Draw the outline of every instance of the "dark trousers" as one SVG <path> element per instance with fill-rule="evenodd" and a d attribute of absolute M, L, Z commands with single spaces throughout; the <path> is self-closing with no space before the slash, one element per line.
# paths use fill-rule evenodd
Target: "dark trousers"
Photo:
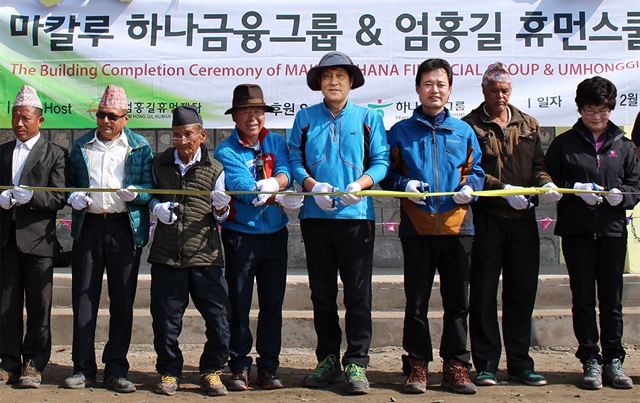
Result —
<path fill-rule="evenodd" d="M 305 219 L 301 223 L 301 230 L 305 247 L 310 287 L 314 313 L 314 323 L 317 339 L 316 357 L 319 361 L 332 354 L 339 358 L 342 334 L 339 322 L 337 299 L 338 288 L 336 279 L 339 273 L 344 289 L 344 297 L 347 349 L 342 359 L 342 365 L 355 364 L 366 367 L 369 361 L 368 352 L 372 334 L 371 306 L 372 292 L 372 265 L 375 230 L 374 222 L 367 220 Z"/>
<path fill-rule="evenodd" d="M 531 318 L 535 303 L 539 270 L 539 240 L 537 223 L 533 211 L 523 219 L 505 219 L 492 215 L 474 211 L 474 222 L 475 230 L 470 289 L 470 336 L 473 361 L 477 371 L 497 372 L 501 351 L 501 338 L 498 324 L 497 305 L 497 296 L 500 273 L 502 273 L 502 329 L 507 359 L 507 369 L 510 374 L 516 374 L 522 371 L 534 369 L 534 363 L 529 354 L 531 335 Z"/>
<path fill-rule="evenodd" d="M 132 231 L 127 214 L 105 219 L 102 215 L 86 214 L 79 238 L 73 243 L 72 284 L 73 324 L 73 342 L 72 357 L 74 364 L 74 373 L 80 372 L 91 378 L 95 378 L 97 370 L 95 354 L 95 330 L 102 285 L 103 274 L 106 268 L 110 303 L 109 310 L 109 338 L 103 352 L 102 360 L 105 365 L 105 377 L 113 376 L 126 377 L 129 367 L 127 354 L 131 338 L 133 315 L 133 305 L 135 297 L 141 249 L 134 247 Z"/>
<path fill-rule="evenodd" d="M 468 293 L 472 238 L 468 236 L 415 236 L 401 238 L 404 257 L 404 283 L 406 303 L 403 333 L 403 347 L 414 358 L 429 361 L 433 361 L 432 345 L 427 317 L 429 301 L 436 269 L 440 277 L 440 289 L 444 311 L 443 322 L 443 330 L 440 346 L 440 356 L 446 361 L 454 358 L 464 363 L 469 363 L 469 352 L 466 345 L 467 337 Z"/>
<path fill-rule="evenodd" d="M 50 326 L 53 271 L 53 259 L 49 257 L 44 257 L 21 253 L 17 249 L 14 224 L 11 225 L 8 242 L 0 252 L 0 356 L 1 362 L 0 367 L 10 372 L 20 372 L 22 363 L 31 360 L 36 370 L 43 371 L 49 360 L 51 349 L 51 335 Z M 23 339 L 23 304 L 26 308 L 27 317 L 26 326 L 26 332 Z"/>
<path fill-rule="evenodd" d="M 205 267 L 177 268 L 159 264 L 151 264 L 151 312 L 153 321 L 154 347 L 157 354 L 156 370 L 162 375 L 181 376 L 184 360 L 178 341 L 182 328 L 182 319 L 189 302 L 189 294 L 196 308 L 204 318 L 206 340 L 199 364 L 200 373 L 213 372 L 223 368 L 228 358 L 229 334 L 228 318 L 229 308 L 227 285 L 224 278 L 223 267 Z"/>
<path fill-rule="evenodd" d="M 624 361 L 625 351 L 622 345 L 623 324 L 622 307 L 623 274 L 627 242 L 626 238 L 603 238 L 562 236 L 563 251 L 569 276 L 572 295 L 572 313 L 574 332 L 579 344 L 576 356 L 583 364 L 587 359 L 595 358 L 607 365 L 614 357 Z M 598 300 L 600 331 L 599 336 L 596 318 L 596 294 Z M 602 356 L 598 344 L 599 339 L 602 349 Z"/>
<path fill-rule="evenodd" d="M 231 338 L 229 349 L 229 366 L 232 372 L 245 368 L 250 369 L 253 360 L 248 355 L 251 350 L 253 340 L 249 323 L 249 317 L 253 295 L 254 277 L 257 285 L 259 308 L 256 343 L 256 349 L 259 356 L 256 361 L 258 367 L 278 369 L 279 365 L 279 356 L 281 349 L 282 317 L 282 307 L 286 286 L 287 264 L 287 250 L 288 230 L 284 228 L 272 234 L 248 234 L 226 229 L 221 230 L 225 254 L 225 275 L 229 289 L 229 298 L 231 306 L 230 324 Z"/>

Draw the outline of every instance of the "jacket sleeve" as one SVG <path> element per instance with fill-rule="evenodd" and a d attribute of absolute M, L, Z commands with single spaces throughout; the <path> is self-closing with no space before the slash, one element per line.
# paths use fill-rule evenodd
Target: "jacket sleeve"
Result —
<path fill-rule="evenodd" d="M 370 132 L 369 157 L 369 164 L 367 170 L 363 173 L 371 177 L 374 184 L 379 183 L 387 174 L 389 166 L 389 146 L 387 141 L 387 137 L 382 118 L 378 113 L 372 110 L 367 110 L 367 127 Z"/>
<path fill-rule="evenodd" d="M 623 192 L 629 192 L 636 193 L 640 192 L 640 164 L 634 153 L 634 147 L 631 142 L 625 141 L 625 145 L 629 146 L 624 148 L 626 149 L 623 168 L 624 170 L 624 174 L 623 183 L 617 187 Z M 640 195 L 636 194 L 626 194 L 623 198 L 623 202 L 618 206 L 624 209 L 633 209 L 640 200 Z"/>
<path fill-rule="evenodd" d="M 256 189 L 256 181 L 246 164 L 238 154 L 229 147 L 223 146 L 216 148 L 215 157 L 223 165 L 225 173 L 225 189 L 231 191 L 252 191 Z M 248 204 L 252 202 L 256 196 L 251 194 L 241 195 L 232 195 L 233 198 L 243 203 Z"/>
<path fill-rule="evenodd" d="M 532 163 L 532 170 L 533 186 L 538 187 L 543 185 L 552 181 L 547 171 L 544 158 L 544 153 L 542 149 L 541 139 L 540 132 L 540 128 L 538 122 L 534 120 L 531 124 L 535 132 L 536 137 L 536 141 L 534 155 Z"/>
<path fill-rule="evenodd" d="M 556 186 L 563 188 L 572 188 L 574 184 L 568 182 L 567 178 L 564 177 L 562 163 L 562 157 L 563 153 L 561 141 L 556 136 L 549 147 L 545 156 L 545 164 L 548 172 Z"/>
<path fill-rule="evenodd" d="M 304 165 L 303 157 L 301 148 L 302 136 L 303 131 L 309 130 L 309 120 L 307 116 L 308 112 L 304 109 L 296 114 L 288 144 L 289 160 L 291 170 L 293 177 L 301 186 L 306 178 L 312 176 L 307 171 Z"/>
<path fill-rule="evenodd" d="M 274 178 L 277 174 L 281 173 L 287 176 L 288 182 L 289 187 L 292 183 L 292 179 L 288 153 L 284 137 L 276 133 L 271 132 L 268 136 L 273 136 L 274 150 L 275 158 L 276 158 L 273 176 Z"/>
<path fill-rule="evenodd" d="M 388 143 L 390 148 L 390 155 L 389 153 L 390 165 L 386 176 L 380 183 L 381 187 L 386 190 L 399 191 L 404 191 L 408 182 L 412 179 L 404 175 L 404 161 L 402 160 L 401 145 L 397 140 L 397 136 L 400 129 L 394 125 L 390 130 L 388 139 Z"/>
<path fill-rule="evenodd" d="M 49 150 L 53 163 L 48 174 L 47 187 L 53 187 L 60 188 L 65 187 L 67 171 L 66 169 L 67 153 L 66 149 L 59 148 L 49 144 Z M 33 207 L 42 210 L 57 211 L 63 208 L 66 200 L 64 192 L 54 192 L 34 191 L 32 199 L 29 204 Z"/>
<path fill-rule="evenodd" d="M 130 184 L 137 188 L 142 189 L 153 189 L 154 184 L 153 173 L 153 154 L 150 145 L 146 142 L 139 151 L 139 159 L 135 162 L 141 165 L 139 167 L 140 171 L 139 182 Z M 150 193 L 144 193 L 140 192 L 137 196 L 131 203 L 138 205 L 147 205 L 152 196 Z"/>
<path fill-rule="evenodd" d="M 482 190 L 484 186 L 485 174 L 480 164 L 482 155 L 476 134 L 471 127 L 467 125 L 468 129 L 467 132 L 468 136 L 467 149 L 467 161 L 461 168 L 462 173 L 460 185 L 455 189 L 458 190 L 465 185 L 469 185 L 476 191 Z"/>

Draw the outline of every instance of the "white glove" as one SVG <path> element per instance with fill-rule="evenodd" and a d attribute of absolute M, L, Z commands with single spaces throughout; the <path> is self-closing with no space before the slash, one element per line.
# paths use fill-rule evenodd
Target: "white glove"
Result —
<path fill-rule="evenodd" d="M 138 193 L 131 190 L 132 189 L 136 189 L 136 187 L 131 185 L 132 186 L 129 186 L 125 189 L 118 189 L 120 190 L 116 191 L 116 195 L 123 201 L 126 202 L 130 202 L 134 200 L 137 197 Z"/>
<path fill-rule="evenodd" d="M 533 207 L 533 205 L 525 195 L 512 195 L 510 196 L 503 196 L 507 201 L 512 208 L 518 210 L 524 210 Z M 505 190 L 516 189 L 524 189 L 520 186 L 514 186 L 507 184 L 504 188 Z"/>
<path fill-rule="evenodd" d="M 15 200 L 17 205 L 23 205 L 27 203 L 32 199 L 33 195 L 33 191 L 27 189 L 22 187 L 14 187 L 11 192 Z"/>
<path fill-rule="evenodd" d="M 348 206 L 348 205 L 352 205 L 358 203 L 363 200 L 363 197 L 350 194 L 343 194 L 340 199 L 341 204 Z M 351 182 L 353 183 L 348 184 L 344 191 L 345 193 L 361 191 L 362 189 L 360 184 L 356 182 Z"/>
<path fill-rule="evenodd" d="M 75 210 L 82 210 L 89 206 L 93 203 L 92 199 L 88 196 L 87 192 L 73 192 L 70 196 L 67 201 L 72 207 Z"/>
<path fill-rule="evenodd" d="M 429 187 L 428 183 L 415 180 L 409 180 L 406 185 L 404 191 L 409 193 L 413 192 L 418 193 L 422 193 L 428 191 Z M 425 201 L 427 196 L 421 196 L 419 197 L 408 197 L 409 200 L 416 204 L 422 205 L 426 205 Z"/>
<path fill-rule="evenodd" d="M 335 200 L 331 197 L 327 195 L 317 195 L 313 196 L 316 203 L 320 209 L 327 211 L 332 211 L 337 209 L 335 206 Z M 314 185 L 311 192 L 327 193 L 336 191 L 335 187 L 328 183 L 319 182 Z"/>
<path fill-rule="evenodd" d="M 473 200 L 473 195 L 470 193 L 474 190 L 473 189 L 472 187 L 468 185 L 464 185 L 459 191 L 452 196 L 453 199 L 455 203 L 460 204 L 467 204 Z"/>
<path fill-rule="evenodd" d="M 269 178 L 261 180 L 256 183 L 256 187 L 257 191 L 272 192 L 276 192 L 279 190 L 280 186 L 278 182 L 273 176 Z M 267 193 L 261 193 L 256 196 L 256 199 L 252 202 L 256 206 L 261 206 L 265 204 L 272 195 L 273 194 Z"/>
<path fill-rule="evenodd" d="M 16 201 L 17 200 L 13 199 L 11 189 L 7 189 L 0 193 L 0 207 L 6 210 L 10 209 L 16 202 Z"/>
<path fill-rule="evenodd" d="M 543 193 L 538 196 L 541 203 L 555 203 L 559 201 L 562 197 L 562 193 L 560 193 L 554 190 L 553 190 Z M 553 182 L 549 182 L 542 186 L 542 188 L 558 189 L 557 188 L 557 187 Z"/>
<path fill-rule="evenodd" d="M 616 188 L 609 190 L 609 194 L 605 195 L 605 197 L 610 206 L 616 206 L 622 202 L 623 200 L 624 195 L 622 193 L 620 189 Z"/>
<path fill-rule="evenodd" d="M 221 190 L 215 190 L 210 193 L 211 199 L 211 203 L 213 207 L 217 210 L 221 210 L 226 208 L 231 200 L 231 196 Z"/>
<path fill-rule="evenodd" d="M 576 193 L 576 196 L 580 197 L 586 203 L 591 206 L 594 206 L 598 204 L 602 203 L 603 200 L 601 196 L 596 194 L 590 193 Z M 580 190 L 591 190 L 602 191 L 603 187 L 594 183 L 587 183 L 575 182 L 573 189 Z"/>
<path fill-rule="evenodd" d="M 173 224 L 176 220 L 178 216 L 174 213 L 174 209 L 180 204 L 176 202 L 164 202 L 162 203 L 158 203 L 153 207 L 153 212 L 160 221 L 161 222 L 168 225 Z"/>
<path fill-rule="evenodd" d="M 277 194 L 275 198 L 276 202 L 282 207 L 289 210 L 297 210 L 303 206 L 304 195 L 300 194 L 296 194 L 292 191 L 286 191 L 292 194 Z"/>

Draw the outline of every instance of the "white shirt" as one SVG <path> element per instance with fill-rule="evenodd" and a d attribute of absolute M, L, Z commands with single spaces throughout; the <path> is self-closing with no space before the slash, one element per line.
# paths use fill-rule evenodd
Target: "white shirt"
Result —
<path fill-rule="evenodd" d="M 16 139 L 16 143 L 15 147 L 13 151 L 12 160 L 12 182 L 14 186 L 22 185 L 29 186 L 29 183 L 20 183 L 21 175 L 26 161 L 31 151 L 35 144 L 40 138 L 40 132 L 37 135 L 23 143 L 20 139 Z"/>
<path fill-rule="evenodd" d="M 112 141 L 103 141 L 98 138 L 98 133 L 96 129 L 94 138 L 85 145 L 85 150 L 88 158 L 89 184 L 89 188 L 107 188 L 120 189 L 124 187 L 125 171 L 125 162 L 131 149 L 126 136 L 123 131 L 118 138 Z M 86 208 L 89 213 L 121 213 L 127 211 L 126 203 L 119 198 L 115 193 L 95 192 L 88 195 L 94 202 Z"/>

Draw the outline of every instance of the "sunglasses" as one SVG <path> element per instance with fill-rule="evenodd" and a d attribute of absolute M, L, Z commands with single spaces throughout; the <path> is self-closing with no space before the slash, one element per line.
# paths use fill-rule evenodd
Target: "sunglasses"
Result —
<path fill-rule="evenodd" d="M 102 111 L 98 111 L 97 113 L 96 111 L 96 118 L 100 120 L 104 119 L 105 117 L 110 121 L 116 121 L 126 116 L 128 114 L 126 113 L 122 115 L 117 115 L 113 113 L 107 113 Z"/>

